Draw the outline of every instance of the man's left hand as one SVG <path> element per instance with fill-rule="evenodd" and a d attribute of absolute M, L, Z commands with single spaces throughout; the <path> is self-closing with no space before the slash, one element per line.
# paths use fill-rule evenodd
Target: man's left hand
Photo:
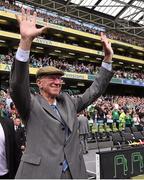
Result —
<path fill-rule="evenodd" d="M 107 63 L 111 63 L 112 59 L 114 53 L 112 47 L 111 46 L 111 42 L 109 42 L 108 38 L 106 36 L 102 31 L 101 33 L 101 41 L 103 45 L 104 55 L 105 53 L 104 60 L 103 61 Z"/>

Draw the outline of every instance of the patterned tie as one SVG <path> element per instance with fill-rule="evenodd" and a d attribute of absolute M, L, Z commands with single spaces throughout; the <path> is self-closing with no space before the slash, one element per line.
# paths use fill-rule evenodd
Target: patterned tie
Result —
<path fill-rule="evenodd" d="M 60 118 L 60 115 L 58 111 L 57 106 L 52 104 L 51 106 L 52 108 L 56 113 Z"/>
<path fill-rule="evenodd" d="M 64 173 L 68 168 L 68 163 L 66 159 L 63 161 L 63 169 L 62 169 Z M 51 106 L 54 111 L 56 112 L 59 117 L 61 117 L 58 110 L 56 105 L 52 104 Z M 65 128 L 66 130 L 66 127 Z M 67 127 L 67 129 L 68 129 L 68 128 Z"/>
<path fill-rule="evenodd" d="M 66 159 L 63 161 L 63 172 L 65 172 L 68 168 L 68 163 Z"/>

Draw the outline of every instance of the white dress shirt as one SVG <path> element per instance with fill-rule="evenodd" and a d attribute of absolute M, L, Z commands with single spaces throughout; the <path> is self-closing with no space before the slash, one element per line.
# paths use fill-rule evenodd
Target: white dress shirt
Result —
<path fill-rule="evenodd" d="M 5 136 L 3 128 L 0 122 L 0 176 L 2 176 L 8 173 L 7 162 L 6 157 L 5 142 Z"/>

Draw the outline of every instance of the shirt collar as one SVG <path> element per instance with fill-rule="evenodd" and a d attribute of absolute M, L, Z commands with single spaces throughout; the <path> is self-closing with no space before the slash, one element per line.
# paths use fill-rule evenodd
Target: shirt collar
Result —
<path fill-rule="evenodd" d="M 53 103 L 50 105 L 55 105 L 56 107 L 57 103 L 56 98 Z"/>

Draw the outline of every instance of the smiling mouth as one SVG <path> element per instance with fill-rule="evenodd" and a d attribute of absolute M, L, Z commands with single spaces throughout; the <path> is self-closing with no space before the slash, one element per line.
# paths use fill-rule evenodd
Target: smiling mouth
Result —
<path fill-rule="evenodd" d="M 62 85 L 59 85 L 55 86 L 50 86 L 53 88 L 60 88 L 61 86 Z"/>

